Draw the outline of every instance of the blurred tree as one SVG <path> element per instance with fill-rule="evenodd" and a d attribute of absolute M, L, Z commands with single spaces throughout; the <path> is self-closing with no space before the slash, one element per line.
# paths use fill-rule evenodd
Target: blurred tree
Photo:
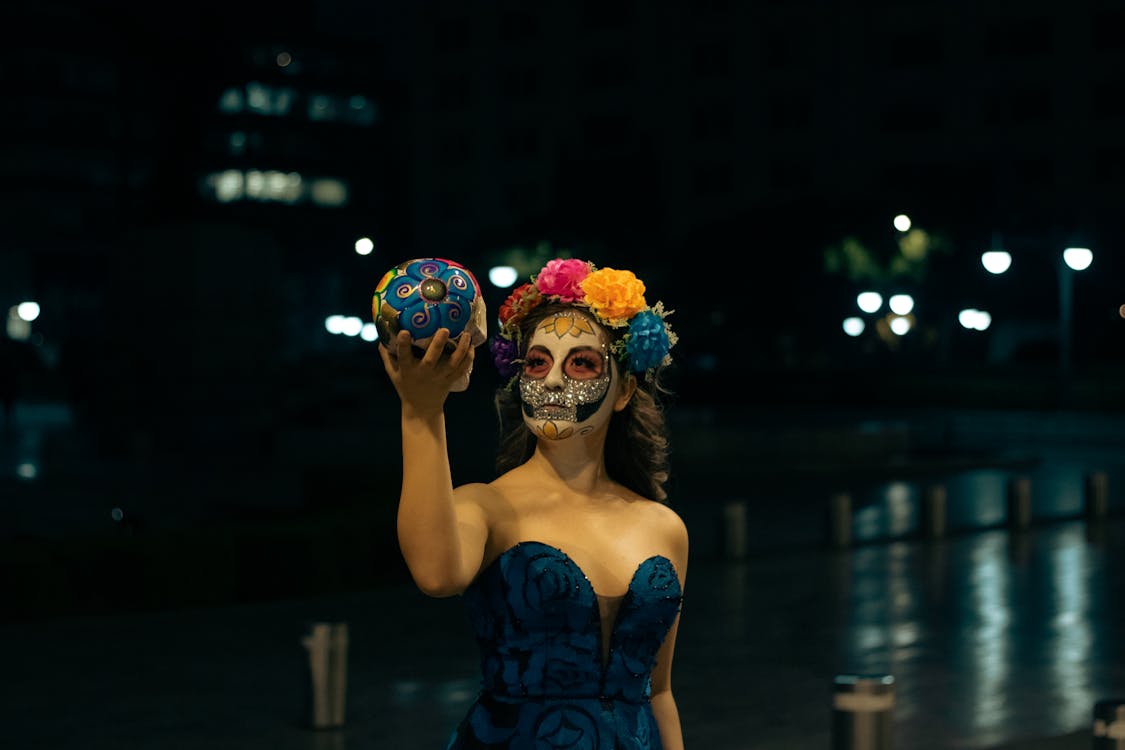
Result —
<path fill-rule="evenodd" d="M 877 286 L 893 281 L 909 280 L 918 283 L 924 282 L 929 262 L 935 254 L 947 254 L 950 250 L 950 243 L 944 236 L 918 228 L 913 228 L 908 231 L 899 233 L 895 244 L 888 251 L 878 252 L 851 234 L 824 250 L 824 271 L 831 275 L 844 274 L 852 281 L 867 281 Z"/>

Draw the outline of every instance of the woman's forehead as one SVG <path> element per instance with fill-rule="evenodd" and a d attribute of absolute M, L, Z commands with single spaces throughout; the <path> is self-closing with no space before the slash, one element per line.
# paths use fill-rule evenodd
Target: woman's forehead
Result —
<path fill-rule="evenodd" d="M 605 342 L 604 333 L 599 325 L 587 316 L 577 312 L 562 311 L 546 317 L 537 324 L 529 343 L 533 346 L 540 345 L 549 348 L 557 348 L 561 345 L 568 349 L 576 347 L 587 346 L 601 348 Z"/>

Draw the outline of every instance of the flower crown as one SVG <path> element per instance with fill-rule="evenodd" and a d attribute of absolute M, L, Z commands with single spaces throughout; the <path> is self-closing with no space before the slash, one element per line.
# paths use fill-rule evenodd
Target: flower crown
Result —
<path fill-rule="evenodd" d="M 630 271 L 607 268 L 598 269 L 591 262 L 575 259 L 553 259 L 527 282 L 514 290 L 499 309 L 499 333 L 489 346 L 500 375 L 509 379 L 510 387 L 519 371 L 521 342 L 520 325 L 531 311 L 545 303 L 561 303 L 586 310 L 605 328 L 628 328 L 627 332 L 610 346 L 611 352 L 628 372 L 643 374 L 651 381 L 657 366 L 671 364 L 670 349 L 679 339 L 664 319 L 674 311 L 666 311 L 661 301 L 650 307 L 644 299 L 645 284 Z"/>

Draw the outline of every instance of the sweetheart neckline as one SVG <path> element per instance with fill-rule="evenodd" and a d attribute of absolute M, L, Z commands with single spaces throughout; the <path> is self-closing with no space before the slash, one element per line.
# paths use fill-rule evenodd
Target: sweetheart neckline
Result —
<path fill-rule="evenodd" d="M 474 583 L 488 571 L 499 563 L 501 559 L 523 546 L 536 545 L 547 548 L 558 553 L 572 565 L 580 573 L 587 584 L 591 593 L 598 599 L 622 600 L 630 594 L 638 575 L 643 567 L 648 563 L 655 560 L 664 560 L 671 567 L 679 587 L 679 574 L 673 562 L 666 556 L 659 554 L 652 555 L 640 561 L 635 567 L 631 576 L 625 592 L 621 595 L 607 596 L 599 594 L 583 568 L 564 550 L 554 545 L 537 540 L 523 540 L 513 544 L 502 551 L 486 565 L 481 568 L 476 577 L 470 585 Z"/>
<path fill-rule="evenodd" d="M 498 554 L 492 561 L 482 567 L 470 585 L 474 585 L 506 556 L 523 546 L 534 545 L 548 549 L 558 554 L 579 572 L 593 597 L 593 608 L 598 620 L 597 633 L 601 672 L 600 683 L 603 690 L 612 658 L 619 620 L 628 598 L 633 592 L 633 587 L 641 571 L 647 563 L 657 560 L 664 560 L 671 569 L 678 588 L 682 590 L 675 564 L 666 556 L 659 554 L 652 555 L 639 562 L 634 569 L 624 595 L 613 597 L 604 597 L 597 593 L 591 581 L 581 566 L 567 553 L 559 547 L 537 540 L 523 540 L 513 544 Z M 607 643 L 604 627 L 602 604 L 602 599 L 617 599 L 618 605 L 610 623 Z"/>

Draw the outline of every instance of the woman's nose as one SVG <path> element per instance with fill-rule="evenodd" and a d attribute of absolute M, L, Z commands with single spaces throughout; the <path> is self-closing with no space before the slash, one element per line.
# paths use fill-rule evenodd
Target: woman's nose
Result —
<path fill-rule="evenodd" d="M 552 389 L 562 389 L 564 385 L 561 362 L 555 362 L 554 364 L 544 379 L 544 387 Z"/>

